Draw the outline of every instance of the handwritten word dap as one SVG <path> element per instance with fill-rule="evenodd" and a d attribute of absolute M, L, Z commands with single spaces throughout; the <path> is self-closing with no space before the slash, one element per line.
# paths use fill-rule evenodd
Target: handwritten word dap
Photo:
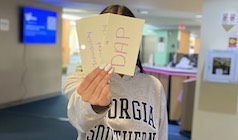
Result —
<path fill-rule="evenodd" d="M 128 47 L 128 43 L 125 43 L 131 38 L 127 36 L 126 37 L 125 29 L 123 27 L 119 27 L 116 31 L 115 34 L 115 38 L 116 40 L 114 44 L 114 50 L 115 54 L 112 58 L 111 61 L 111 65 L 117 67 L 125 67 L 126 63 L 126 58 L 127 54 L 126 47 Z"/>

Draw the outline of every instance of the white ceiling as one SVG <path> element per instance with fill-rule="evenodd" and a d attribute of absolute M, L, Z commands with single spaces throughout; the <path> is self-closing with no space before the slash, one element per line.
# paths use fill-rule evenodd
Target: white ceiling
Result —
<path fill-rule="evenodd" d="M 186 27 L 186 29 L 200 29 L 200 24 L 201 18 L 196 18 L 196 15 L 202 15 L 202 8 L 203 0 L 36 0 L 39 1 L 44 2 L 52 4 L 61 6 L 68 9 L 68 8 L 72 9 L 76 9 L 78 10 L 73 12 L 65 11 L 63 12 L 66 14 L 76 15 L 82 17 L 87 16 L 91 14 L 97 14 L 101 12 L 106 6 L 113 4 L 121 4 L 126 6 L 133 11 L 136 17 L 145 19 L 146 23 L 154 26 L 160 28 L 177 28 L 180 24 L 184 24 Z M 150 13 L 146 14 L 140 14 L 139 11 L 141 10 L 146 10 Z"/>

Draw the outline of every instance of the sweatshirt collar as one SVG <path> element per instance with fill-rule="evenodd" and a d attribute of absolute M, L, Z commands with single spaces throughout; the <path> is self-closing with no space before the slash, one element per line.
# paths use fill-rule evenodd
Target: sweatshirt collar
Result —
<path fill-rule="evenodd" d="M 113 78 L 118 79 L 125 80 L 129 80 L 139 73 L 140 72 L 140 68 L 137 66 L 136 66 L 134 74 L 134 76 L 125 75 L 122 77 L 118 74 L 117 73 L 113 73 L 113 74 L 112 78 L 115 79 Z"/>

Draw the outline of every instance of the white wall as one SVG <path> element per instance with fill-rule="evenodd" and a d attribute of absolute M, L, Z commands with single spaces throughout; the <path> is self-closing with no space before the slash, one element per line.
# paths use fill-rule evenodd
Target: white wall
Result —
<path fill-rule="evenodd" d="M 237 134 L 238 126 L 238 84 L 227 84 L 211 83 L 203 81 L 204 63 L 206 50 L 211 48 L 214 49 L 222 49 L 224 50 L 228 48 L 228 36 L 231 34 L 238 34 L 238 25 L 234 26 L 228 33 L 224 30 L 221 24 L 221 17 L 222 13 L 227 12 L 234 12 L 238 14 L 238 0 L 204 0 L 203 18 L 202 22 L 201 35 L 201 44 L 199 58 L 199 66 L 198 81 L 196 87 L 196 93 L 195 102 L 193 123 L 192 136 L 192 140 L 238 140 L 238 132 Z"/>
<path fill-rule="evenodd" d="M 0 0 L 0 19 L 8 19 L 10 22 L 10 31 L 0 31 L 0 108 L 8 106 L 12 104 L 20 103 L 29 100 L 38 99 L 59 94 L 61 93 L 61 11 L 62 11 L 60 7 L 52 6 L 44 4 L 37 2 L 26 0 L 14 0 L 6 1 Z M 47 9 L 53 10 L 58 12 L 58 24 L 57 39 L 57 43 L 52 45 L 27 45 L 20 42 L 20 24 L 19 9 L 24 5 Z"/>

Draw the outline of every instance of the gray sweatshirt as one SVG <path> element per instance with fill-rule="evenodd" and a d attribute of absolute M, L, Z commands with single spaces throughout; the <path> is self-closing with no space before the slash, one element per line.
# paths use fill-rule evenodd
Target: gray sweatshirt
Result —
<path fill-rule="evenodd" d="M 135 75 L 133 76 L 126 76 L 121 77 L 120 75 L 114 73 L 110 81 L 110 88 L 113 100 L 111 105 L 108 109 L 103 112 L 99 114 L 95 112 L 92 108 L 91 104 L 82 100 L 79 94 L 77 94 L 77 89 L 83 79 L 83 75 L 80 71 L 73 74 L 68 76 L 65 82 L 64 89 L 65 94 L 69 97 L 68 110 L 68 116 L 71 123 L 77 130 L 78 134 L 78 140 L 168 140 L 168 123 L 166 105 L 166 99 L 163 87 L 160 81 L 156 78 L 150 75 L 144 74 L 139 72 L 139 68 L 136 68 Z"/>

